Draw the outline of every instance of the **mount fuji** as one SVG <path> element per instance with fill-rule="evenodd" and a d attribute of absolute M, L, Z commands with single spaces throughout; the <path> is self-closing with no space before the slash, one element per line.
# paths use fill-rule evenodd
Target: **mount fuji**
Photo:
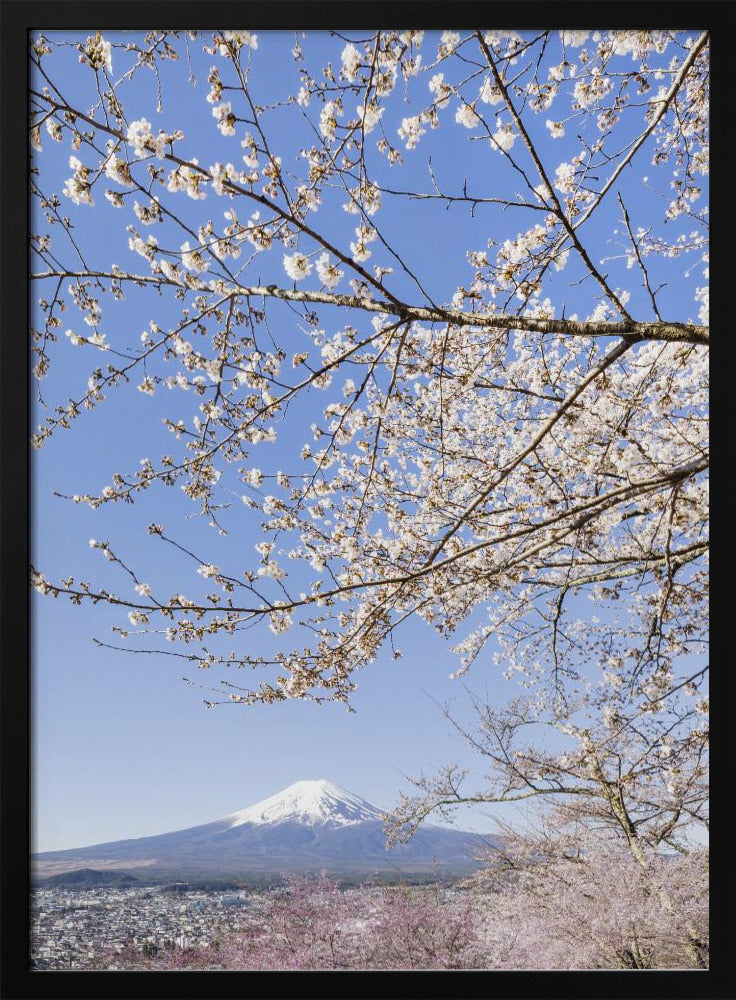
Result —
<path fill-rule="evenodd" d="M 476 855 L 482 846 L 495 846 L 493 841 L 475 834 L 429 825 L 422 826 L 409 843 L 387 851 L 383 831 L 383 812 L 369 802 L 324 780 L 299 781 L 274 795 L 216 821 L 175 832 L 69 850 L 41 853 L 32 856 L 32 870 L 36 880 L 78 868 L 127 869 L 146 880 L 224 876 L 240 877 L 277 875 L 286 871 L 304 872 L 324 869 L 335 876 L 374 873 L 428 873 L 457 874 L 477 869 Z"/>

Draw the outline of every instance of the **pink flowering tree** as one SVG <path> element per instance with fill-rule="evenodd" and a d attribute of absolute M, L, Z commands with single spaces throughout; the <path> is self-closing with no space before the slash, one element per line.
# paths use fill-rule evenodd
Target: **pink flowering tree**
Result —
<path fill-rule="evenodd" d="M 363 944 L 366 968 L 420 970 L 424 969 L 443 970 L 476 969 L 493 967 L 492 956 L 485 945 L 485 913 L 476 906 L 476 900 L 468 892 L 461 895 L 438 884 L 428 887 L 391 887 L 383 890 L 379 903 L 375 907 L 367 941 Z"/>
<path fill-rule="evenodd" d="M 487 947 L 497 969 L 609 969 L 702 968 L 708 965 L 708 858 L 702 849 L 684 855 L 652 856 L 641 866 L 630 853 L 586 825 L 576 826 L 561 816 L 550 816 L 533 831 L 506 830 L 505 844 L 488 866 L 473 878 L 473 888 L 485 904 Z"/>
<path fill-rule="evenodd" d="M 442 886 L 368 885 L 343 890 L 323 873 L 319 877 L 285 875 L 283 887 L 257 899 L 252 911 L 234 917 L 217 930 L 217 947 L 175 947 L 155 951 L 130 945 L 118 953 L 102 955 L 94 964 L 98 968 L 165 970 L 281 970 L 302 971 L 325 970 L 456 970 L 488 967 L 486 917 L 470 892 L 458 893 Z"/>
<path fill-rule="evenodd" d="M 157 971 L 390 970 L 639 969 L 692 967 L 693 934 L 698 934 L 700 965 L 707 964 L 707 862 L 703 851 L 686 856 L 653 859 L 645 870 L 627 852 L 613 850 L 592 833 L 546 823 L 532 833 L 507 830 L 505 843 L 491 864 L 461 886 L 362 886 L 345 890 L 325 877 L 289 877 L 281 890 L 257 897 L 251 910 L 229 918 L 216 930 L 215 944 L 205 947 L 178 942 L 162 949 L 131 945 L 96 957 L 89 968 Z M 670 910 L 660 904 L 663 892 L 671 903 Z"/>
<path fill-rule="evenodd" d="M 420 775 L 388 820 L 389 842 L 407 841 L 427 817 L 437 812 L 451 818 L 458 807 L 469 804 L 539 803 L 541 830 L 504 829 L 503 846 L 488 853 L 487 866 L 473 882 L 484 893 L 489 886 L 501 894 L 492 919 L 499 964 L 510 967 L 593 968 L 707 967 L 709 951 L 707 862 L 705 849 L 709 820 L 707 697 L 697 697 L 704 670 L 659 694 L 633 683 L 623 687 L 604 678 L 573 698 L 547 698 L 538 690 L 500 708 L 476 700 L 477 725 L 466 728 L 454 723 L 462 738 L 474 749 L 483 765 L 479 776 L 450 764 L 433 775 Z"/>
<path fill-rule="evenodd" d="M 238 935 L 224 951 L 224 961 L 237 963 L 242 960 L 244 968 L 308 970 L 350 968 L 356 950 L 352 930 L 352 909 L 347 898 L 341 891 L 339 885 L 323 872 L 319 877 L 284 875 L 284 890 L 273 895 L 267 904 L 258 928 L 244 940 Z"/>

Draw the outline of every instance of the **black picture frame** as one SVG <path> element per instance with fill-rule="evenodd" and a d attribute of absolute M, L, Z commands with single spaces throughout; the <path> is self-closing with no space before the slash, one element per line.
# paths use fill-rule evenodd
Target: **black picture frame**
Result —
<path fill-rule="evenodd" d="M 255 0 L 247 5 L 230 0 L 158 0 L 90 3 L 83 0 L 4 0 L 0 5 L 1 204 L 0 390 L 2 613 L 0 696 L 2 811 L 0 922 L 1 941 L 0 994 L 3 998 L 84 997 L 292 997 L 306 993 L 323 998 L 345 996 L 356 990 L 370 996 L 506 997 L 522 1000 L 551 997 L 723 1000 L 736 996 L 736 973 L 731 948 L 730 912 L 733 908 L 734 882 L 728 814 L 732 798 L 729 712 L 732 707 L 727 619 L 736 601 L 736 587 L 728 555 L 734 516 L 733 410 L 728 326 L 714 324 L 711 437 L 715 454 L 711 515 L 718 544 L 713 554 L 712 634 L 719 660 L 713 703 L 713 800 L 712 966 L 706 971 L 598 972 L 425 972 L 245 973 L 33 972 L 29 970 L 30 698 L 29 522 L 32 487 L 29 476 L 29 404 L 28 283 L 27 98 L 27 33 L 33 29 L 189 27 L 216 28 L 234 20 L 257 28 L 357 28 L 381 26 L 441 28 L 478 26 L 518 28 L 634 28 L 657 24 L 669 28 L 709 28 L 712 39 L 713 225 L 716 249 L 711 263 L 713 313 L 723 321 L 731 266 L 726 243 L 735 208 L 729 190 L 733 47 L 736 5 L 732 2 L 572 2 L 551 4 L 532 0 L 497 2 L 470 0 L 391 3 L 386 0 Z"/>

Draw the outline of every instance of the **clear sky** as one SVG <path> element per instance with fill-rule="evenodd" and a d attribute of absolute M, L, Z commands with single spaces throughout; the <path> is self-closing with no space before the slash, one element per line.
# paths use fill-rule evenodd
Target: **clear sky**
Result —
<path fill-rule="evenodd" d="M 446 644 L 421 621 L 404 626 L 400 638 L 403 658 L 394 662 L 388 649 L 360 677 L 352 714 L 340 706 L 290 702 L 273 706 L 203 708 L 209 693 L 182 682 L 183 674 L 204 685 L 217 685 L 217 676 L 185 669 L 178 661 L 152 654 L 124 654 L 95 646 L 91 637 L 114 641 L 109 629 L 121 616 L 105 607 L 77 606 L 33 594 L 33 796 L 34 850 L 53 850 L 180 829 L 227 815 L 300 779 L 325 778 L 387 809 L 408 786 L 403 774 L 429 773 L 450 760 L 474 768 L 476 763 L 443 718 L 438 704 L 450 700 L 459 719 L 469 719 L 469 702 L 461 683 L 447 679 L 458 663 Z M 170 443 L 158 420 L 161 404 L 130 386 L 114 391 L 102 406 L 76 420 L 72 432 L 56 434 L 34 458 L 33 561 L 50 579 L 74 573 L 78 579 L 102 580 L 101 553 L 89 549 L 89 538 L 106 539 L 158 582 L 174 587 L 184 564 L 147 535 L 146 524 L 159 520 L 163 503 L 167 524 L 182 527 L 191 509 L 177 491 L 149 490 L 133 506 L 119 504 L 94 511 L 52 495 L 100 490 L 113 472 L 134 469 L 142 457 L 159 455 Z M 394 200 L 381 212 L 381 223 L 438 301 L 447 301 L 468 275 L 465 250 L 484 246 L 491 217 L 496 240 L 517 234 L 529 221 L 511 213 L 508 218 L 428 203 L 421 205 Z M 149 73 L 131 88 L 128 120 L 145 115 L 157 128 L 185 130 L 184 151 L 204 163 L 237 158 L 239 144 L 218 134 L 205 97 L 207 73 L 213 59 L 194 41 L 189 46 L 196 88 L 187 83 L 187 61 L 168 65 L 163 78 L 163 111 L 157 114 L 155 77 Z M 382 177 L 430 190 L 428 157 L 437 177 L 456 185 L 465 172 L 471 192 L 487 195 L 515 189 L 499 162 L 447 122 L 405 155 L 406 170 Z M 145 263 L 128 249 L 124 224 L 99 190 L 95 208 L 81 214 L 78 233 L 92 259 L 145 271 Z M 251 77 L 264 103 L 298 91 L 298 79 L 288 52 L 294 40 L 290 33 L 260 32 Z M 177 308 L 149 292 L 133 292 L 121 309 L 111 309 L 101 325 L 110 341 L 129 335 L 133 343 L 152 317 L 163 327 L 177 315 Z M 232 533 L 222 540 L 203 524 L 186 521 L 186 537 L 224 558 L 253 561 L 258 522 L 241 509 L 231 515 Z M 41 389 L 50 406 L 84 388 L 91 355 L 81 356 L 61 335 L 52 373 Z M 657 190 L 656 170 L 641 168 L 623 181 L 629 205 L 639 225 L 661 216 L 668 192 Z M 49 64 L 69 100 L 87 108 L 95 100 L 90 69 L 79 65 L 74 47 L 51 55 Z M 40 184 L 59 193 L 68 174 L 69 148 L 44 140 Z M 596 217 L 594 241 L 598 257 L 619 256 L 617 203 L 612 198 Z M 291 131 L 289 111 L 268 117 L 272 144 L 287 165 L 309 139 Z M 464 681 L 476 694 L 501 700 L 510 686 L 490 668 L 490 650 Z M 672 283 L 667 301 L 672 318 L 695 317 L 694 287 L 702 277 L 697 273 Z M 541 114 L 534 135 L 551 168 L 577 150 L 576 138 L 551 140 Z M 301 41 L 320 60 L 338 64 L 343 42 L 315 33 Z M 279 253 L 265 257 L 259 281 L 284 280 Z M 462 814 L 462 826 L 490 830 L 491 816 L 476 810 Z M 255 629 L 240 636 L 258 652 L 277 641 Z M 280 437 L 283 461 L 304 432 L 294 425 Z M 651 318 L 646 299 L 634 288 L 631 311 L 640 319 Z M 584 316 L 594 304 L 593 290 L 585 286 L 573 305 Z M 383 123 L 395 130 L 408 107 L 397 100 Z M 207 214 L 181 196 L 177 207 L 201 223 Z M 624 260 L 609 264 L 625 288 L 637 284 L 627 279 Z M 299 334 L 296 318 L 284 308 L 272 314 Z M 335 233 L 345 233 L 342 217 L 334 219 Z M 71 309 L 64 325 L 81 322 Z M 263 459 L 279 468 L 279 455 Z M 218 216 L 228 205 L 211 204 Z M 34 424 L 45 416 L 39 406 Z"/>

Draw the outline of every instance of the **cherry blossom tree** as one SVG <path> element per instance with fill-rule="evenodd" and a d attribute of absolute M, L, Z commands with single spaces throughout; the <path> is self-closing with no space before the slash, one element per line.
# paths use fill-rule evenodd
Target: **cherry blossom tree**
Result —
<path fill-rule="evenodd" d="M 485 782 L 468 788 L 468 772 L 451 765 L 434 775 L 415 778 L 415 794 L 404 796 L 388 822 L 389 843 L 409 839 L 426 817 L 438 811 L 449 818 L 460 805 L 533 801 L 544 805 L 536 830 L 504 828 L 501 846 L 495 845 L 475 883 L 482 890 L 491 885 L 511 908 L 506 917 L 495 916 L 501 926 L 514 925 L 525 913 L 524 933 L 505 942 L 515 961 L 522 961 L 520 948 L 552 968 L 565 967 L 665 967 L 677 956 L 684 965 L 708 967 L 708 878 L 704 840 L 708 830 L 707 701 L 668 691 L 663 699 L 643 697 L 637 711 L 633 697 L 599 683 L 593 696 L 543 709 L 538 693 L 501 708 L 476 701 L 477 726 L 457 730 L 485 762 Z M 533 945 L 535 934 L 550 946 L 543 956 Z M 685 682 L 695 690 L 702 679 L 698 674 Z M 581 936 L 580 927 L 591 929 L 587 944 Z"/>
<path fill-rule="evenodd" d="M 535 831 L 506 830 L 505 843 L 490 865 L 473 878 L 473 891 L 486 897 L 488 953 L 496 956 L 495 968 L 594 969 L 705 968 L 708 964 L 708 868 L 706 854 L 701 848 L 687 855 L 654 856 L 640 866 L 628 851 L 614 847 L 587 825 L 575 827 L 568 816 L 548 815 Z"/>
<path fill-rule="evenodd" d="M 357 673 L 387 646 L 397 658 L 400 624 L 418 616 L 445 637 L 458 633 L 459 675 L 481 658 L 560 698 L 596 671 L 654 701 L 681 687 L 682 665 L 704 656 L 707 639 L 707 214 L 702 195 L 707 169 L 708 34 L 671 31 L 379 31 L 295 36 L 290 92 L 267 101 L 258 85 L 272 40 L 243 29 L 202 33 L 160 30 L 132 36 L 33 35 L 31 102 L 35 372 L 39 382 L 38 449 L 131 385 L 157 401 L 155 422 L 170 431 L 170 448 L 132 470 L 111 468 L 109 482 L 97 493 L 83 489 L 69 500 L 95 508 L 134 502 L 149 489 L 162 497 L 150 541 L 182 557 L 176 593 L 142 576 L 115 539 L 91 540 L 114 574 L 102 582 L 32 573 L 38 592 L 121 609 L 121 644 L 177 657 L 199 668 L 246 667 L 254 681 L 221 680 L 209 701 L 349 700 Z M 430 287 L 408 234 L 428 232 L 441 244 L 438 211 L 467 219 L 465 259 L 442 262 L 455 287 Z M 259 533 L 252 560 L 237 546 L 211 554 L 188 541 L 186 522 L 167 523 L 167 487 L 179 486 L 217 539 Z M 120 263 L 88 250 L 89 218 L 127 230 L 128 257 Z M 191 66 L 187 115 L 172 119 L 167 81 L 184 61 Z M 242 632 L 261 624 L 281 638 L 274 654 L 251 653 Z M 192 114 L 211 124 L 212 148 L 233 151 L 217 160 L 187 137 Z M 55 355 L 64 355 L 65 393 L 73 371 L 78 389 L 54 403 Z M 133 330 L 140 307 L 151 317 L 139 340 Z M 438 138 L 454 157 L 435 165 Z M 61 191 L 48 178 L 68 163 Z M 158 108 L 167 128 L 151 124 Z"/>
<path fill-rule="evenodd" d="M 207 947 L 193 946 L 147 950 L 132 944 L 99 956 L 93 963 L 95 968 L 156 969 L 294 970 L 449 970 L 487 967 L 484 924 L 469 893 L 459 894 L 441 886 L 366 885 L 345 889 L 323 872 L 318 876 L 283 875 L 283 885 L 256 899 L 253 909 L 227 921 L 216 930 L 216 945 Z"/>
<path fill-rule="evenodd" d="M 584 855 L 566 835 L 546 829 L 532 838 L 512 832 L 495 863 L 464 886 L 371 886 L 343 889 L 325 876 L 289 878 L 284 887 L 254 900 L 253 909 L 222 922 L 210 947 L 195 946 L 183 940 L 164 949 L 130 944 L 98 956 L 89 967 L 101 970 L 294 970 L 406 970 L 631 969 L 688 967 L 689 927 L 697 927 L 707 940 L 706 869 L 702 855 L 654 863 L 646 873 L 628 856 L 596 850 L 590 841 Z M 675 907 L 671 914 L 663 910 L 651 886 L 667 892 Z"/>

